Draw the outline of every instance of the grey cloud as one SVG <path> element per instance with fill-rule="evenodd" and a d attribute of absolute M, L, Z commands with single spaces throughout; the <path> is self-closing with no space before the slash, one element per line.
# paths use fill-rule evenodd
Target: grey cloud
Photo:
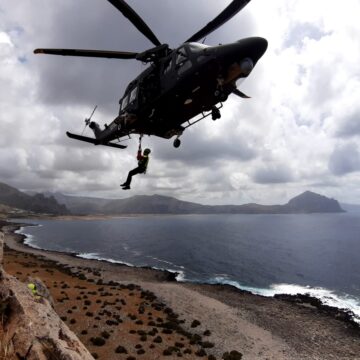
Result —
<path fill-rule="evenodd" d="M 19 149 L 8 151 L 8 149 L 0 149 L 0 174 L 2 178 L 11 179 L 17 176 L 26 169 L 26 153 L 23 149 Z"/>
<path fill-rule="evenodd" d="M 136 74 L 127 66 L 123 66 L 116 64 L 111 59 L 112 64 L 103 65 L 96 60 L 96 64 L 92 63 L 85 59 L 85 63 L 78 59 L 57 59 L 53 58 L 53 63 L 48 62 L 42 66 L 39 73 L 41 77 L 41 86 L 38 91 L 38 96 L 40 101 L 46 104 L 56 105 L 63 104 L 71 104 L 75 106 L 82 105 L 97 105 L 104 109 L 112 109 L 115 115 L 118 110 L 118 102 L 125 90 L 124 83 L 131 80 L 131 74 Z"/>
<path fill-rule="evenodd" d="M 329 168 L 331 172 L 335 175 L 340 176 L 348 174 L 353 172 L 360 171 L 360 152 L 358 146 L 354 143 L 349 143 L 344 145 L 338 146 L 333 152 L 329 160 Z"/>
<path fill-rule="evenodd" d="M 309 84 L 308 89 L 306 96 L 305 101 L 313 105 L 315 108 L 319 106 L 330 102 L 337 98 L 338 95 L 335 87 L 330 85 L 332 78 L 334 69 L 332 64 L 320 63 L 314 66 L 307 72 L 308 76 L 312 80 Z"/>
<path fill-rule="evenodd" d="M 252 175 L 252 179 L 257 183 L 262 184 L 267 184 L 286 183 L 294 181 L 294 175 L 290 167 L 284 164 L 274 164 L 272 165 L 266 165 L 262 167 L 257 168 Z"/>
<path fill-rule="evenodd" d="M 336 131 L 335 135 L 339 137 L 349 137 L 356 136 L 360 135 L 360 110 L 358 110 L 353 113 L 344 119 L 343 120 L 338 127 L 337 131 Z"/>
<path fill-rule="evenodd" d="M 85 151 L 87 152 L 75 150 L 71 151 L 63 152 L 57 154 L 53 165 L 53 170 L 60 171 L 73 171 L 78 173 L 82 173 L 87 172 L 94 170 L 99 171 L 107 171 L 111 166 L 111 162 L 104 157 L 105 152 L 101 152 L 96 150 Z"/>
<path fill-rule="evenodd" d="M 284 41 L 284 46 L 285 48 L 293 46 L 301 47 L 303 42 L 305 38 L 311 38 L 309 39 L 319 40 L 323 37 L 330 34 L 321 30 L 320 28 L 313 24 L 309 23 L 296 23 L 293 27 L 289 32 L 287 36 Z"/>
<path fill-rule="evenodd" d="M 156 150 L 156 152 L 161 160 L 182 162 L 181 163 L 187 166 L 204 166 L 204 167 L 213 165 L 220 166 L 224 163 L 224 160 L 231 161 L 248 161 L 257 157 L 257 150 L 247 143 L 249 141 L 241 136 L 234 140 L 228 133 L 221 138 L 206 138 L 200 129 L 199 131 L 191 133 L 185 133 L 182 139 L 182 144 L 180 150 L 172 148 L 169 142 L 159 144 Z M 205 126 L 215 126 L 211 123 Z"/>
<path fill-rule="evenodd" d="M 325 179 L 318 182 L 315 182 L 311 183 L 306 187 L 309 188 L 313 188 L 311 187 L 320 188 L 324 188 L 331 187 L 336 188 L 340 187 L 340 184 L 337 182 L 331 179 Z"/>
<path fill-rule="evenodd" d="M 69 184 L 64 184 L 63 188 L 67 189 L 69 192 L 75 194 L 80 192 L 84 192 L 85 189 L 90 194 L 93 192 L 102 191 L 106 192 L 109 191 L 109 185 L 102 182 L 97 179 L 86 179 L 85 181 L 81 182 L 76 182 L 71 186 L 67 185 Z"/>

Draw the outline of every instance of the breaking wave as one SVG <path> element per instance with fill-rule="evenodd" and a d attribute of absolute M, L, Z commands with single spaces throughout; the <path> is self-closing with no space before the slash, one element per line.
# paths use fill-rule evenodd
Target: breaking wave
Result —
<path fill-rule="evenodd" d="M 24 236 L 23 244 L 35 249 L 42 250 L 42 248 L 38 246 L 34 243 L 35 239 L 35 237 L 31 234 L 25 232 L 26 227 L 20 227 L 19 229 L 14 232 L 17 234 L 19 234 Z M 43 226 L 39 224 L 37 225 L 30 225 L 32 226 L 36 226 L 40 227 Z"/>
<path fill-rule="evenodd" d="M 90 260 L 92 260 L 103 261 L 115 264 L 120 264 L 125 265 L 131 267 L 141 267 L 141 265 L 137 265 L 127 262 L 106 257 L 99 256 L 101 255 L 97 253 L 80 253 L 75 255 L 77 257 Z M 182 280 L 186 278 L 185 277 L 184 271 L 181 271 L 173 269 L 156 267 L 157 266 L 151 266 L 149 267 L 155 270 L 166 271 L 167 271 L 171 273 L 177 274 L 175 278 L 178 281 L 184 281 Z"/>
<path fill-rule="evenodd" d="M 125 265 L 131 267 L 136 267 L 136 265 L 123 261 L 117 260 L 110 258 L 102 257 L 97 253 L 80 253 L 75 255 L 77 256 L 75 257 L 92 260 L 104 261 L 115 264 L 120 264 Z"/>
<path fill-rule="evenodd" d="M 352 319 L 360 325 L 360 300 L 347 294 L 340 295 L 328 289 L 317 287 L 304 286 L 293 284 L 273 284 L 268 288 L 263 288 L 251 287 L 243 285 L 239 282 L 229 279 L 225 276 L 216 276 L 207 282 L 211 284 L 221 284 L 230 285 L 242 290 L 248 291 L 254 294 L 268 297 L 272 297 L 277 294 L 298 295 L 296 294 L 307 295 L 319 299 L 325 305 L 338 308 L 339 310 L 351 311 L 354 315 Z"/>

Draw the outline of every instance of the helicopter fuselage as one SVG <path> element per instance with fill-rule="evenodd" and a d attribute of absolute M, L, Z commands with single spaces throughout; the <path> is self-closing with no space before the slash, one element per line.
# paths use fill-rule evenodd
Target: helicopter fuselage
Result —
<path fill-rule="evenodd" d="M 160 61 L 155 61 L 134 80 L 128 86 L 119 102 L 120 106 L 119 115 L 111 124 L 101 131 L 98 125 L 93 122 L 91 127 L 100 143 L 110 141 L 131 134 L 145 134 L 169 138 L 175 135 L 180 136 L 184 129 L 182 124 L 202 113 L 210 111 L 218 104 L 224 102 L 236 87 L 236 81 L 241 78 L 246 78 L 250 73 L 267 48 L 267 41 L 259 37 L 252 37 L 240 40 L 234 43 L 210 47 L 199 43 L 186 43 L 171 52 L 167 57 L 163 57 Z"/>
<path fill-rule="evenodd" d="M 132 59 L 151 64 L 140 75 L 129 84 L 119 102 L 120 107 L 118 116 L 104 129 L 90 119 L 97 107 L 96 105 L 89 119 L 85 119 L 85 129 L 88 124 L 95 134 L 95 138 L 66 132 L 70 138 L 98 145 L 104 145 L 124 149 L 125 145 L 119 144 L 122 138 L 132 134 L 153 135 L 169 139 L 175 135 L 174 147 L 178 147 L 180 143 L 179 137 L 187 127 L 191 126 L 211 114 L 213 121 L 221 117 L 219 109 L 231 93 L 243 98 L 249 98 L 236 87 L 236 81 L 241 78 L 246 78 L 267 49 L 267 41 L 259 37 L 250 37 L 229 44 L 214 46 L 207 46 L 199 42 L 227 22 L 243 9 L 252 0 L 233 0 L 214 18 L 176 49 L 170 49 L 168 45 L 160 41 L 146 23 L 125 0 L 106 0 L 125 17 L 155 46 L 142 52 L 137 52 L 106 50 L 39 48 L 34 50 L 34 54 L 45 54 L 65 56 L 75 56 L 95 58 Z M 199 114 L 200 118 L 195 119 Z"/>

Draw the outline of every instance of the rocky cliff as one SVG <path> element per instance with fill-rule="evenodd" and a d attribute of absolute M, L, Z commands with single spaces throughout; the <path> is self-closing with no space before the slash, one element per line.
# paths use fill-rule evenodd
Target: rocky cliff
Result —
<path fill-rule="evenodd" d="M 52 307 L 51 303 L 46 298 L 42 297 L 36 298 L 26 286 L 15 278 L 6 274 L 2 266 L 3 260 L 3 245 L 4 237 L 0 231 L 0 359 L 15 360 L 48 360 L 52 359 L 71 360 L 89 360 L 94 359 L 89 352 L 76 336 L 69 329 L 62 321 Z"/>

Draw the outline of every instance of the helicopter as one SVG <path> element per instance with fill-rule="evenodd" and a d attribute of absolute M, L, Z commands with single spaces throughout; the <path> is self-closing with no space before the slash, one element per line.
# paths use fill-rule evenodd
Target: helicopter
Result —
<path fill-rule="evenodd" d="M 232 43 L 209 46 L 199 41 L 224 24 L 245 7 L 252 0 L 234 0 L 217 16 L 213 20 L 175 49 L 171 49 L 168 44 L 161 43 L 145 22 L 124 0 L 106 0 L 127 18 L 139 31 L 153 43 L 154 47 L 142 52 L 108 51 L 104 50 L 66 49 L 43 48 L 35 49 L 33 53 L 57 55 L 119 59 L 134 59 L 149 66 L 129 84 L 119 102 L 119 112 L 114 120 L 102 129 L 99 124 L 91 120 L 96 107 L 90 117 L 85 120 L 85 129 L 88 125 L 93 131 L 95 138 L 67 132 L 67 137 L 97 145 L 103 145 L 123 149 L 127 147 L 121 143 L 125 140 L 130 139 L 133 134 L 154 136 L 169 139 L 175 136 L 173 146 L 177 148 L 181 145 L 180 138 L 185 129 L 211 115 L 213 120 L 219 119 L 221 115 L 220 110 L 231 93 L 245 99 L 250 98 L 236 87 L 236 80 L 248 77 L 258 61 L 266 51 L 268 43 L 266 39 L 259 37 L 245 38 Z"/>

